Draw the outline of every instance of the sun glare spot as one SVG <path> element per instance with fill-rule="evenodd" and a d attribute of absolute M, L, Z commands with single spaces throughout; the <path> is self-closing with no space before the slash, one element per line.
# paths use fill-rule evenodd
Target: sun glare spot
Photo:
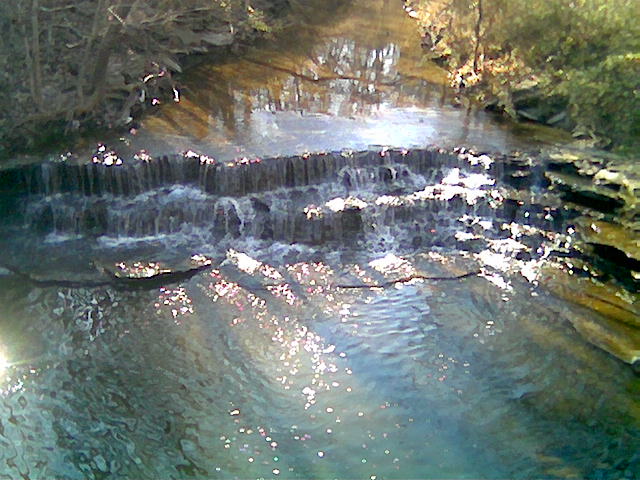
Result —
<path fill-rule="evenodd" d="M 8 361 L 2 352 L 0 352 L 0 375 L 4 373 L 8 368 L 10 366 Z"/>

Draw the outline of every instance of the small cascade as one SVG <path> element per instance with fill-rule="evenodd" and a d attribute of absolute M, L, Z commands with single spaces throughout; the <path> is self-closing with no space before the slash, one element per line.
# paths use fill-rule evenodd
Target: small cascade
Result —
<path fill-rule="evenodd" d="M 175 157 L 151 158 L 143 155 L 126 162 L 105 153 L 87 165 L 69 160 L 0 170 L 0 206 L 9 213 L 1 219 L 10 232 L 29 233 L 50 243 L 71 240 L 93 239 L 108 245 L 170 245 L 179 249 L 196 241 L 200 245 L 232 245 L 238 242 L 276 242 L 337 249 L 347 246 L 379 252 L 438 248 L 462 250 L 478 255 L 493 241 L 501 241 L 513 234 L 534 256 L 552 253 L 557 257 L 569 257 L 586 272 L 615 277 L 631 290 L 640 289 L 633 249 L 626 242 L 619 246 L 599 231 L 610 232 L 609 222 L 616 222 L 617 211 L 632 211 L 612 204 L 622 204 L 624 191 L 598 187 L 598 199 L 585 208 L 583 199 L 595 195 L 587 185 L 578 193 L 569 190 L 567 167 L 540 155 L 492 156 L 476 154 L 463 149 L 449 151 L 430 149 L 325 153 L 222 163 L 191 152 Z"/>
<path fill-rule="evenodd" d="M 577 257 L 601 266 L 602 248 L 583 249 L 563 239 L 590 215 L 589 211 L 569 202 L 549 186 L 544 163 L 525 155 L 494 157 L 474 154 L 462 149 L 449 152 L 434 148 L 413 151 L 391 150 L 305 155 L 249 161 L 245 159 L 223 164 L 191 152 L 177 157 L 137 158 L 127 162 L 103 156 L 101 162 L 82 164 L 65 161 L 0 170 L 0 190 L 9 215 L 3 218 L 4 225 L 54 242 L 69 239 L 104 239 L 116 243 L 160 241 L 179 246 L 196 239 L 210 245 L 248 240 L 340 248 L 345 245 L 383 251 L 432 248 L 452 248 L 478 253 L 492 240 L 499 240 L 518 230 L 519 241 L 535 252 L 543 242 L 554 241 L 554 250 L 561 256 Z"/>
<path fill-rule="evenodd" d="M 25 167 L 22 176 L 27 194 L 23 215 L 25 226 L 31 231 L 63 237 L 72 236 L 147 237 L 180 233 L 186 226 L 199 229 L 212 239 L 250 237 L 258 239 L 317 245 L 334 242 L 376 241 L 374 237 L 389 235 L 408 245 L 418 246 L 454 244 L 453 236 L 460 226 L 458 219 L 464 216 L 499 218 L 506 223 L 520 220 L 549 228 L 552 224 L 544 218 L 557 218 L 558 211 L 532 203 L 523 208 L 521 202 L 503 198 L 505 189 L 515 189 L 509 180 L 519 168 L 465 152 L 446 152 L 436 149 L 408 151 L 392 150 L 309 155 L 222 164 L 190 152 L 177 158 L 135 159 L 131 162 L 95 162 L 84 165 L 61 162 Z M 21 176 L 14 170 L 8 172 L 2 186 L 9 187 L 6 179 L 15 180 Z"/>
<path fill-rule="evenodd" d="M 58 194 L 73 193 L 89 197 L 100 196 L 117 196 L 132 197 L 153 190 L 174 185 L 194 186 L 209 194 L 234 197 L 276 190 L 280 188 L 296 188 L 341 180 L 352 188 L 358 188 L 373 181 L 393 180 L 397 174 L 394 165 L 405 165 L 414 173 L 424 175 L 437 168 L 462 166 L 466 163 L 459 156 L 436 149 L 409 151 L 376 151 L 310 154 L 299 156 L 249 160 L 245 159 L 224 163 L 190 152 L 169 157 L 152 158 L 147 155 L 138 156 L 126 161 L 107 157 L 109 161 L 96 157 L 89 163 L 68 159 L 34 165 L 27 165 L 0 170 L 0 194 L 9 195 L 53 196 Z"/>

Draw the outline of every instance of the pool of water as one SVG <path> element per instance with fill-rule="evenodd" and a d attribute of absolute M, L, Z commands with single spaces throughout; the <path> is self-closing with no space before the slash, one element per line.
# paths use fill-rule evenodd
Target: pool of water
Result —
<path fill-rule="evenodd" d="M 562 141 L 561 133 L 503 123 L 482 112 L 456 105 L 442 72 L 421 58 L 415 27 L 396 2 L 376 1 L 302 15 L 279 39 L 249 48 L 242 57 L 199 67 L 185 77 L 180 103 L 165 106 L 124 137 L 105 140 L 106 145 L 77 147 L 74 154 L 4 172 L 2 237 L 0 241 L 0 474 L 7 478 L 364 478 L 638 478 L 640 468 L 640 379 L 597 321 L 602 315 L 579 302 L 592 268 L 575 234 L 576 218 L 587 214 L 550 190 L 537 157 L 471 153 L 457 145 L 507 153 Z M 205 259 L 213 263 L 188 279 L 147 288 L 132 288 L 95 267 L 105 266 L 122 274 L 191 269 Z M 621 309 L 629 322 L 637 320 L 637 294 L 613 284 L 608 307 Z M 419 149 L 433 143 L 445 148 Z"/>
<path fill-rule="evenodd" d="M 345 149 L 362 150 L 374 146 L 409 148 L 435 144 L 442 147 L 469 146 L 503 152 L 544 144 L 570 141 L 570 136 L 556 130 L 533 125 L 499 121 L 498 117 L 461 102 L 448 86 L 447 74 L 427 58 L 420 45 L 420 37 L 415 21 L 404 14 L 398 1 L 383 0 L 359 1 L 305 2 L 305 8 L 295 9 L 293 18 L 274 40 L 264 40 L 247 47 L 241 55 L 234 54 L 191 70 L 177 81 L 180 102 L 169 102 L 134 125 L 130 133 L 106 140 L 107 146 L 125 158 L 143 149 L 153 155 L 182 152 L 192 150 L 223 160 L 245 157 L 251 158 Z M 91 154 L 94 144 L 76 147 L 73 151 Z"/>

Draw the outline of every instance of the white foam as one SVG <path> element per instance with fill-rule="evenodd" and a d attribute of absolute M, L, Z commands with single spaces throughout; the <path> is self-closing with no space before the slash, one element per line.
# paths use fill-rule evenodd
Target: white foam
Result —
<path fill-rule="evenodd" d="M 44 240 L 44 243 L 49 244 L 58 243 L 62 243 L 68 241 L 75 240 L 79 240 L 83 238 L 83 235 L 69 234 L 63 234 L 54 232 L 47 235 Z"/>

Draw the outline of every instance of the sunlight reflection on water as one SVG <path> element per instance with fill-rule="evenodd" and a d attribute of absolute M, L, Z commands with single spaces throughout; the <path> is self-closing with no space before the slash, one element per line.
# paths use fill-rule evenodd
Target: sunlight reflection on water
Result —
<path fill-rule="evenodd" d="M 573 478 L 618 478 L 638 463 L 638 379 L 624 364 L 577 336 L 572 320 L 590 319 L 591 312 L 545 289 L 544 276 L 566 274 L 567 262 L 579 263 L 573 247 L 576 230 L 564 224 L 562 207 L 535 196 L 545 179 L 517 189 L 504 184 L 506 162 L 466 151 L 414 153 L 405 149 L 414 145 L 472 143 L 505 151 L 531 145 L 531 128 L 518 136 L 483 113 L 452 106 L 439 69 L 422 61 L 414 26 L 394 13 L 394 2 L 368 2 L 360 14 L 305 28 L 296 36 L 251 47 L 245 56 L 194 69 L 178 103 L 161 109 L 115 147 L 101 143 L 89 153 L 92 169 L 78 173 L 77 190 L 63 191 L 66 179 L 54 168 L 43 168 L 42 191 L 25 210 L 30 225 L 47 232 L 44 245 L 35 234 L 33 258 L 24 259 L 39 278 L 54 279 L 98 256 L 125 276 L 149 277 L 173 271 L 163 260 L 187 257 L 186 266 L 211 265 L 188 280 L 155 289 L 45 287 L 3 274 L 0 295 L 5 309 L 0 334 L 6 350 L 4 373 L 0 356 L 0 470 L 13 478 L 264 478 Z M 263 160 L 267 154 L 301 153 L 293 160 Z M 173 163 L 155 155 L 174 151 L 188 152 Z M 343 153 L 319 158 L 307 152 L 335 148 Z M 179 182 L 195 169 L 198 177 L 186 186 Z M 11 250 L 25 256 L 21 226 L 19 244 Z M 363 156 L 348 151 L 380 146 Z"/>

